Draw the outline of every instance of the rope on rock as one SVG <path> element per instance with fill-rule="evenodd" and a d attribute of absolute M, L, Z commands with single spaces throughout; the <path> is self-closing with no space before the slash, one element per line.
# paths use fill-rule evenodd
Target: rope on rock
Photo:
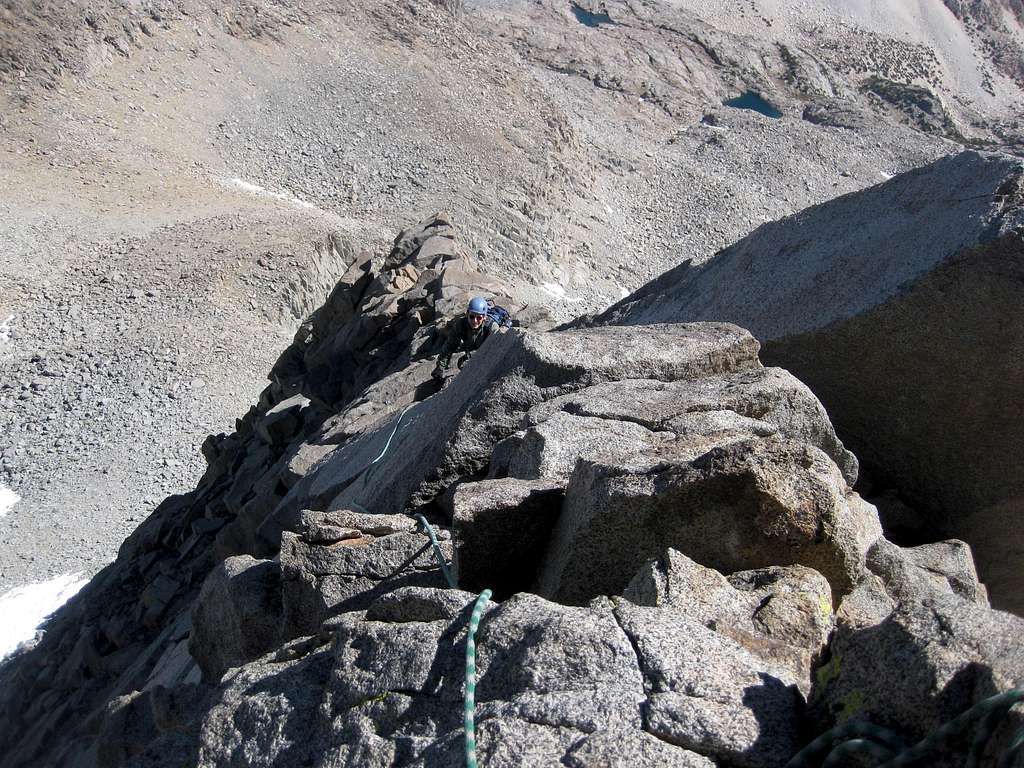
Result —
<path fill-rule="evenodd" d="M 998 726 L 1016 704 L 1024 702 L 1024 688 L 1016 688 L 985 699 L 942 726 L 914 745 L 905 748 L 897 736 L 888 730 L 865 722 L 854 722 L 833 728 L 812 742 L 789 761 L 785 768 L 812 768 L 814 760 L 828 749 L 820 768 L 844 765 L 848 758 L 856 754 L 865 755 L 877 761 L 876 768 L 903 768 L 921 759 L 950 737 L 961 732 L 974 721 L 983 720 L 971 744 L 966 768 L 977 768 L 985 748 Z M 999 759 L 998 768 L 1009 768 L 1015 755 L 1024 747 L 1024 730 L 1018 733 Z"/>
<path fill-rule="evenodd" d="M 439 565 L 449 587 L 453 588 L 457 586 L 442 552 L 433 529 L 423 515 L 415 515 L 415 518 L 428 535 Z M 415 404 L 411 404 L 402 410 L 385 444 L 379 454 L 360 473 L 364 487 L 371 470 L 387 453 L 397 432 L 401 425 L 405 415 Z M 351 507 L 364 514 L 372 514 L 368 508 L 357 502 L 353 501 L 349 503 Z"/>
<path fill-rule="evenodd" d="M 490 599 L 492 594 L 491 589 L 485 589 L 477 598 L 470 618 L 466 644 L 466 660 L 464 710 L 465 750 L 467 768 L 477 768 L 475 726 L 476 653 L 475 640 L 475 634 L 479 626 L 483 611 Z"/>
<path fill-rule="evenodd" d="M 822 764 L 822 768 L 839 768 L 850 764 L 850 758 L 861 754 L 865 754 L 881 763 L 892 759 L 894 753 L 870 739 L 857 738 L 845 741 L 834 748 Z"/>
<path fill-rule="evenodd" d="M 357 475 L 357 479 L 362 481 L 362 487 L 365 489 L 368 479 L 374 466 L 386 455 L 397 432 L 401 425 L 405 415 L 412 408 L 414 404 L 410 404 L 402 410 L 397 421 L 380 453 L 361 470 Z M 370 510 L 360 503 L 353 501 L 349 503 L 351 507 L 360 512 L 366 514 L 372 514 Z M 354 487 L 355 481 L 352 482 Z"/>
<path fill-rule="evenodd" d="M 867 739 L 871 739 L 872 744 L 886 750 L 885 756 L 874 755 L 884 760 L 891 758 L 894 753 L 904 750 L 904 744 L 898 736 L 885 728 L 861 721 L 854 721 L 831 729 L 810 743 L 787 764 L 786 768 L 803 768 L 810 765 L 810 760 L 817 754 L 827 749 L 826 760 L 844 744 L 856 744 L 863 751 L 868 752 L 872 749 L 863 743 Z"/>
<path fill-rule="evenodd" d="M 1024 701 L 1024 688 L 1016 688 L 984 700 L 944 725 L 913 746 L 905 748 L 899 737 L 887 729 L 865 722 L 852 722 L 832 729 L 813 741 L 786 764 L 786 768 L 811 768 L 813 759 L 820 753 L 829 749 L 820 768 L 831 768 L 844 765 L 848 758 L 857 755 L 865 755 L 877 761 L 877 768 L 903 768 L 922 758 L 948 738 L 960 732 L 976 719 L 985 718 L 971 743 L 966 768 L 977 768 L 985 748 L 998 726 L 1016 704 Z M 467 768 L 477 768 L 475 725 L 476 653 L 475 637 L 483 612 L 492 595 L 491 589 L 485 589 L 477 598 L 471 615 L 467 635 L 464 710 L 465 751 Z M 415 518 L 428 535 L 438 563 L 450 588 L 457 587 L 432 527 L 423 515 L 419 514 Z M 364 485 L 371 470 L 387 453 L 407 412 L 412 408 L 412 403 L 402 410 L 382 450 L 360 473 Z M 1016 754 L 1024 748 L 1024 728 L 1015 736 L 999 759 L 997 768 L 1010 768 Z M 353 508 L 365 513 L 371 512 L 361 504 L 352 501 Z"/>
<path fill-rule="evenodd" d="M 457 584 L 449 569 L 433 529 L 429 523 L 423 515 L 419 514 L 414 517 L 425 530 L 429 537 L 434 552 L 443 574 L 450 588 L 456 588 Z"/>
<path fill-rule="evenodd" d="M 999 761 L 998 768 L 1010 768 L 1015 756 L 1024 746 L 1024 728 L 1016 736 L 1002 756 Z"/>
<path fill-rule="evenodd" d="M 467 637 L 464 706 L 465 753 L 467 768 L 477 768 L 475 724 L 476 654 L 475 637 L 483 612 L 492 595 L 491 589 L 485 589 L 477 598 L 470 618 Z M 416 514 L 415 519 L 428 535 L 438 563 L 449 587 L 455 589 L 457 585 L 442 551 L 433 528 L 422 514 Z M 412 406 L 410 405 L 402 411 L 381 452 L 361 473 L 364 485 L 372 469 L 387 453 L 405 415 Z M 369 514 L 370 510 L 356 502 L 351 502 L 351 506 L 361 512 Z"/>
<path fill-rule="evenodd" d="M 401 411 L 395 425 L 384 446 L 376 457 L 361 471 L 364 487 L 371 471 L 378 462 L 386 455 L 390 448 L 393 440 L 398 431 L 407 412 L 412 408 L 414 404 L 410 404 Z"/>
<path fill-rule="evenodd" d="M 467 768 L 477 768 L 475 726 L 476 650 L 474 638 L 484 610 L 492 595 L 491 589 L 485 589 L 477 598 L 470 618 L 467 636 L 464 705 L 465 752 Z M 432 526 L 422 514 L 416 514 L 415 519 L 428 535 L 438 563 L 449 587 L 454 589 L 458 586 L 451 573 Z M 409 404 L 400 414 L 393 429 L 380 453 L 360 473 L 364 488 L 367 479 L 375 465 L 386 455 L 405 415 L 413 407 Z M 349 502 L 353 508 L 365 514 L 371 514 L 369 509 L 356 502 Z"/>

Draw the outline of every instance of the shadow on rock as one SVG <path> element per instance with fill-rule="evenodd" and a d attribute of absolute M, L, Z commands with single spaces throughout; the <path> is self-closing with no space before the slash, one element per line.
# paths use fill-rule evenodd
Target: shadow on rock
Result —
<path fill-rule="evenodd" d="M 830 660 L 819 669 L 809 704 L 811 719 L 820 732 L 852 721 L 864 721 L 893 730 L 911 745 L 931 735 L 945 724 L 994 695 L 1019 687 L 1024 681 L 1024 653 L 1019 644 L 1024 621 L 1010 614 L 989 610 L 952 595 L 899 605 L 888 617 L 876 625 L 858 629 L 840 626 L 832 642 Z M 960 765 L 982 722 L 978 717 L 957 734 L 931 751 L 932 766 Z M 990 761 L 980 765 L 995 765 L 995 758 L 1006 746 L 1013 731 L 1020 728 L 1024 720 L 1019 714 L 1012 714 L 1002 720 L 985 754 Z"/>

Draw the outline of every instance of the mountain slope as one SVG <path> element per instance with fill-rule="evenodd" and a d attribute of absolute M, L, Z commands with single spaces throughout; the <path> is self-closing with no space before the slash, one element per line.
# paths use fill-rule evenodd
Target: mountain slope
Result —
<path fill-rule="evenodd" d="M 0 554 L 0 584 L 9 586 L 56 573 L 72 562 L 92 572 L 109 558 L 121 537 L 166 493 L 189 487 L 200 472 L 195 449 L 205 432 L 227 424 L 256 395 L 275 350 L 361 248 L 379 249 L 407 221 L 447 208 L 482 265 L 563 320 L 600 310 L 684 259 L 703 260 L 762 224 L 937 158 L 955 148 L 952 140 L 1014 141 L 1001 105 L 982 99 L 970 110 L 947 75 L 904 88 L 928 61 L 950 59 L 946 48 L 921 48 L 942 35 L 892 42 L 878 22 L 832 7 L 804 12 L 767 7 L 730 15 L 692 5 L 467 3 L 460 15 L 427 1 L 382 3 L 149 1 L 135 4 L 7 1 L 0 12 L 0 175 L 0 323 L 11 317 L 12 341 L 0 344 L 0 427 L 10 439 L 0 454 L 0 480 L 23 498 L 0 526 L 11 546 Z M 756 89 L 783 114 L 777 120 L 721 102 Z M 889 47 L 901 54 L 892 62 L 868 54 Z M 614 23 L 588 27 L 602 13 Z"/>

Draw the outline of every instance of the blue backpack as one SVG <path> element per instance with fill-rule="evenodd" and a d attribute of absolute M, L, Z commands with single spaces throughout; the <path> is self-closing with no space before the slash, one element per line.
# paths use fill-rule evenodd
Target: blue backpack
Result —
<path fill-rule="evenodd" d="M 487 315 L 488 319 L 494 322 L 500 327 L 509 328 L 513 327 L 513 321 L 509 312 L 503 307 L 491 304 L 488 308 Z"/>

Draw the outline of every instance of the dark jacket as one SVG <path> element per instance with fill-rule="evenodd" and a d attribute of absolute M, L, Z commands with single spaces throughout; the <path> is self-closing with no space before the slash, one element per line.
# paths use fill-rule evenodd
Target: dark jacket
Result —
<path fill-rule="evenodd" d="M 464 315 L 452 320 L 446 328 L 447 340 L 438 358 L 437 365 L 440 370 L 447 369 L 450 364 L 452 356 L 459 352 L 466 352 L 466 360 L 475 351 L 494 333 L 498 331 L 498 324 L 487 318 L 478 329 L 473 329 L 470 325 L 467 317 Z"/>

